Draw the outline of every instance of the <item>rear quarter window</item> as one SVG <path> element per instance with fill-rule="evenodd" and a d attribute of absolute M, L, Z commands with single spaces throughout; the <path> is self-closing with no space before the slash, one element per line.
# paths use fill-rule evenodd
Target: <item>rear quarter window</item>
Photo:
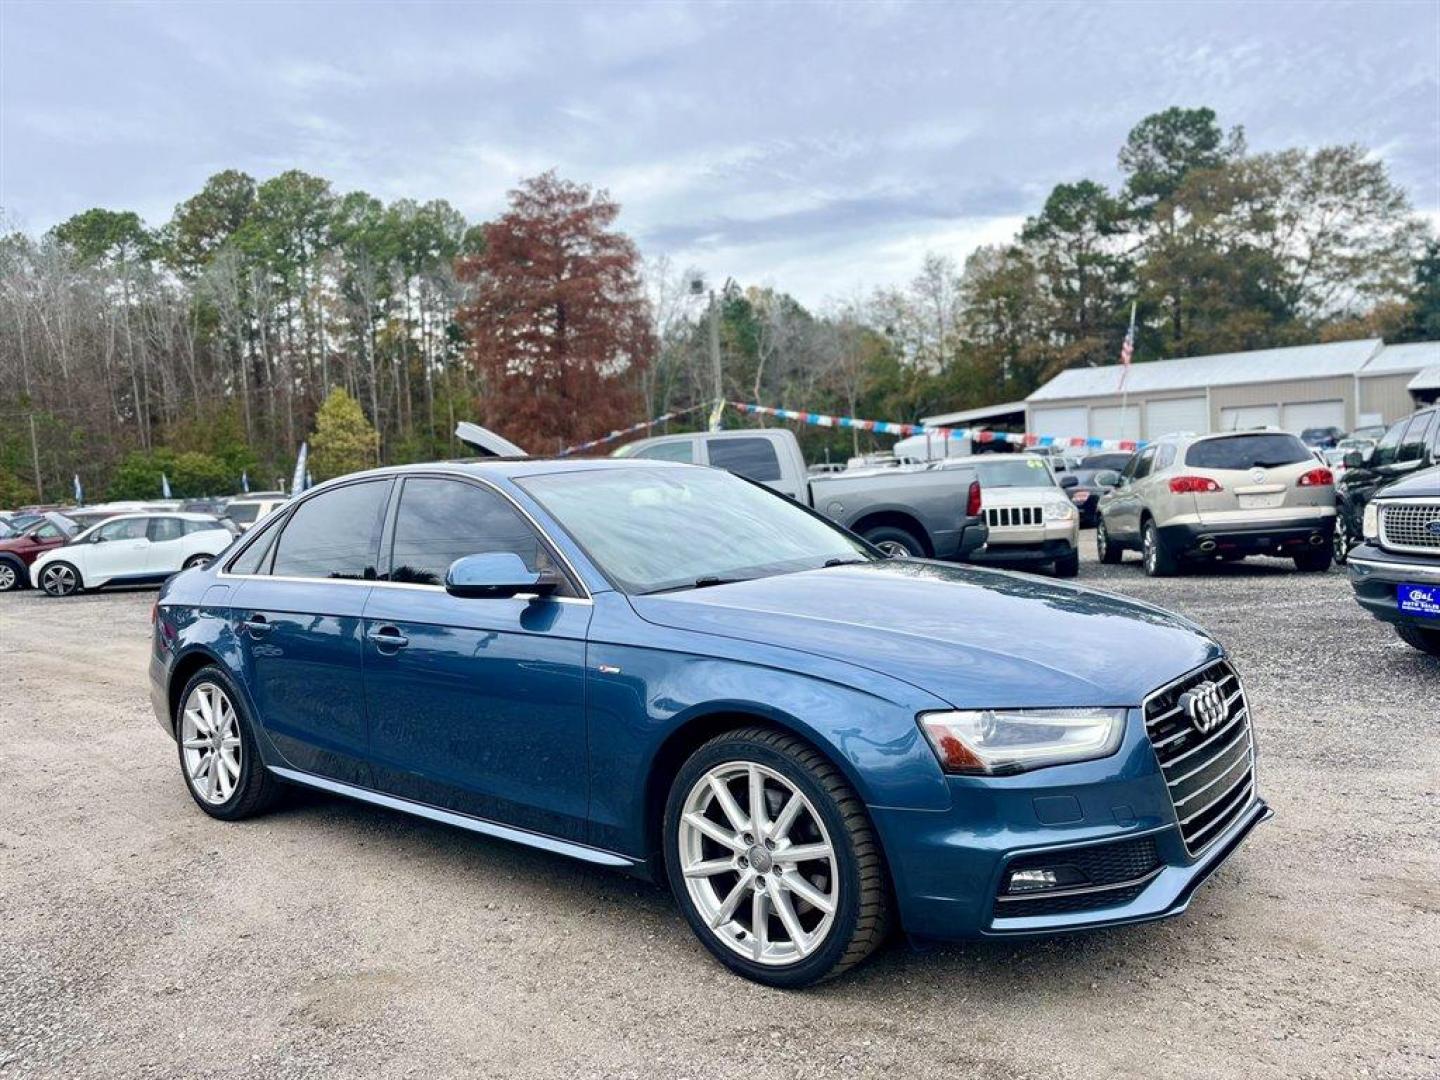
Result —
<path fill-rule="evenodd" d="M 1275 433 L 1271 434 L 1247 434 L 1207 440 L 1192 444 L 1186 452 L 1185 465 L 1197 468 L 1243 470 L 1259 467 L 1275 467 L 1299 463 L 1313 458 L 1309 450 L 1298 438 L 1288 434 Z"/>

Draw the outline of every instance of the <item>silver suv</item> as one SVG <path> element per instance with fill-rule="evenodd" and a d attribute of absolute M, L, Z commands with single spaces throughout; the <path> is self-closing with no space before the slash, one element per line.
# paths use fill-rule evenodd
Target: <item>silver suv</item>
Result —
<path fill-rule="evenodd" d="M 1096 481 L 1113 480 L 1117 485 L 1099 499 L 1096 541 L 1101 562 L 1118 563 L 1127 548 L 1140 549 L 1148 576 L 1175 574 L 1184 562 L 1243 558 L 1247 555 L 1291 556 L 1301 571 L 1322 572 L 1330 567 L 1336 511 L 1333 475 L 1295 435 L 1280 431 L 1256 430 L 1213 435 L 1164 437 L 1135 455 L 1120 474 L 1097 474 Z"/>

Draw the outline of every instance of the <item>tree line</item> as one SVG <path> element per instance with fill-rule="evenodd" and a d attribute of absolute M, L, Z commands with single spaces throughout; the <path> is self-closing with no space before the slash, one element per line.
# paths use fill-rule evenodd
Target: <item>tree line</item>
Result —
<path fill-rule="evenodd" d="M 233 491 L 243 473 L 264 486 L 285 475 L 330 395 L 352 400 L 373 433 L 347 439 L 362 457 L 393 463 L 461 453 L 451 436 L 456 419 L 476 418 L 538 452 L 552 452 L 646 417 L 690 408 L 688 424 L 703 424 L 717 385 L 725 398 L 898 420 L 1022 397 L 1064 367 L 1114 363 L 1134 308 L 1137 361 L 1376 334 L 1393 341 L 1440 338 L 1440 248 L 1380 160 L 1358 145 L 1252 153 L 1240 128 L 1223 129 L 1211 109 L 1171 109 L 1142 119 L 1119 149 L 1117 187 L 1086 179 L 1059 184 L 1009 244 L 979 248 L 962 263 L 932 253 L 910 283 L 809 308 L 766 285 L 708 282 L 660 257 L 648 262 L 616 224 L 619 207 L 604 193 L 549 173 L 521 182 L 495 220 L 472 223 L 445 201 L 380 200 L 294 169 L 262 182 L 235 170 L 218 173 L 156 228 L 129 211 L 91 208 L 37 238 L 16 232 L 0 239 L 0 504 L 66 496 L 74 472 L 92 493 L 137 493 L 164 472 L 177 495 Z M 862 448 L 858 432 L 804 431 L 807 453 L 843 455 Z"/>

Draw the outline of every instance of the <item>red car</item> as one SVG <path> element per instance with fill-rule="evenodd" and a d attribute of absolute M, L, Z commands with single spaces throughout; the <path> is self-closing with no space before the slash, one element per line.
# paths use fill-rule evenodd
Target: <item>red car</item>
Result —
<path fill-rule="evenodd" d="M 29 582 L 29 567 L 39 555 L 63 544 L 77 531 L 73 523 L 62 515 L 51 513 L 44 520 L 26 526 L 19 534 L 0 539 L 0 592 L 11 591 L 27 587 Z"/>

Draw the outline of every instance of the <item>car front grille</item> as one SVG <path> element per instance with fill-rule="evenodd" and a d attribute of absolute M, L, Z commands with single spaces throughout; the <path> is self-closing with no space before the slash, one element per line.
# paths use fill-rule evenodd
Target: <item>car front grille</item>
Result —
<path fill-rule="evenodd" d="M 1153 837 L 1147 837 L 1020 856 L 1008 864 L 994 907 L 994 915 L 999 918 L 1062 914 L 1120 905 L 1134 899 L 1153 879 L 1162 866 Z M 1054 868 L 1077 871 L 1085 879 L 1082 885 L 1050 891 L 1010 894 L 1004 891 L 1011 873 L 1018 870 Z"/>
<path fill-rule="evenodd" d="M 1403 550 L 1431 552 L 1440 551 L 1440 533 L 1432 533 L 1430 529 L 1440 523 L 1440 501 L 1419 503 L 1381 503 L 1379 507 L 1380 539 L 1382 547 Z"/>
<path fill-rule="evenodd" d="M 1145 699 L 1144 710 L 1146 729 L 1167 785 L 1188 853 L 1198 855 L 1239 818 L 1255 799 L 1255 757 L 1249 710 L 1237 675 L 1228 662 L 1221 660 L 1170 684 Z M 1208 731 L 1202 732 L 1188 714 L 1181 701 L 1183 695 L 1207 682 L 1217 685 L 1224 701 L 1224 714 Z"/>
<path fill-rule="evenodd" d="M 1018 527 L 1044 524 L 1044 509 L 1039 506 L 1024 506 L 1020 507 L 994 507 L 986 509 L 986 521 L 989 528 Z"/>

